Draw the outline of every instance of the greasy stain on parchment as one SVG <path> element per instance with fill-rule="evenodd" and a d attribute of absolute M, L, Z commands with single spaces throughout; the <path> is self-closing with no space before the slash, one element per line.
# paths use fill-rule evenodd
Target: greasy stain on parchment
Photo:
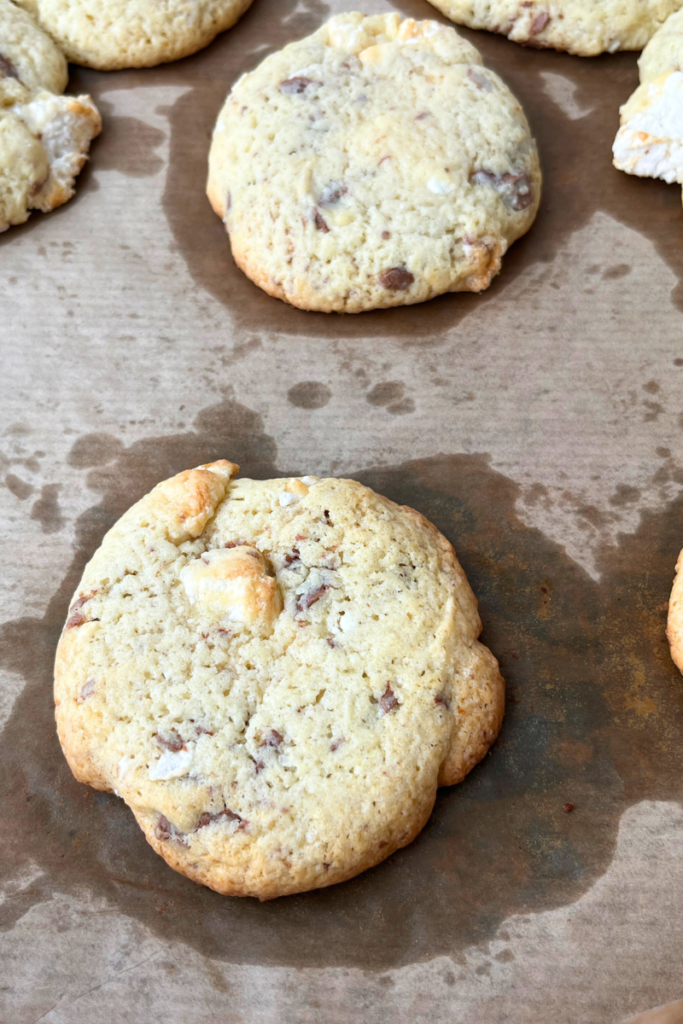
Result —
<path fill-rule="evenodd" d="M 518 485 L 491 469 L 484 456 L 444 455 L 359 474 L 359 478 L 393 499 L 420 509 L 452 540 L 480 602 L 485 640 L 497 655 L 508 684 L 508 707 L 502 735 L 491 753 L 463 784 L 440 792 L 432 818 L 413 845 L 357 879 L 329 889 L 261 904 L 254 900 L 222 897 L 174 873 L 148 846 L 125 805 L 113 795 L 98 793 L 73 781 L 55 736 L 51 686 L 54 651 L 70 598 L 85 562 L 115 519 L 159 479 L 186 467 L 225 456 L 241 463 L 243 476 L 278 476 L 276 447 L 257 414 L 234 402 L 225 401 L 202 412 L 189 433 L 141 440 L 127 448 L 101 434 L 79 438 L 69 457 L 101 500 L 77 521 L 77 549 L 71 569 L 43 618 L 12 619 L 0 628 L 0 665 L 23 675 L 26 683 L 0 741 L 0 874 L 12 877 L 29 856 L 45 874 L 0 909 L 0 927 L 8 928 L 35 903 L 58 893 L 92 892 L 142 922 L 162 938 L 186 942 L 205 955 L 234 962 L 308 966 L 335 965 L 387 968 L 445 952 L 456 957 L 465 946 L 486 940 L 508 914 L 549 909 L 577 899 L 610 865 L 621 812 L 636 801 L 681 799 L 683 789 L 680 738 L 683 728 L 683 682 L 671 663 L 664 637 L 665 607 L 683 527 L 683 498 L 661 513 L 646 515 L 638 531 L 600 554 L 601 582 L 595 582 L 546 536 L 522 524 L 515 511 Z"/>
<path fill-rule="evenodd" d="M 457 29 L 480 50 L 487 65 L 501 75 L 522 104 L 538 144 L 544 176 L 544 193 L 537 221 L 529 234 L 514 244 L 504 258 L 502 272 L 486 293 L 448 295 L 417 306 L 349 315 L 302 312 L 266 295 L 248 280 L 233 262 L 224 226 L 211 209 L 205 194 L 208 152 L 214 123 L 232 83 L 274 50 L 315 30 L 329 15 L 329 5 L 318 0 L 259 0 L 231 31 L 219 36 L 212 46 L 190 58 L 157 68 L 108 74 L 73 68 L 71 91 L 90 91 L 96 100 L 100 92 L 146 85 L 188 86 L 188 91 L 166 110 L 171 128 L 170 151 L 163 205 L 170 229 L 194 283 L 229 308 L 237 327 L 247 331 L 328 338 L 395 338 L 406 345 L 435 344 L 467 315 L 481 312 L 508 291 L 527 286 L 522 276 L 534 265 L 563 260 L 570 236 L 584 227 L 598 210 L 647 237 L 678 279 L 672 299 L 683 310 L 683 219 L 679 190 L 662 182 L 629 177 L 613 168 L 611 146 L 619 124 L 618 110 L 638 84 L 637 53 L 623 53 L 587 59 L 547 50 L 529 50 L 494 34 Z M 576 109 L 586 114 L 574 117 L 548 94 L 547 75 L 566 83 Z M 147 139 L 149 170 L 143 168 L 143 147 L 138 144 L 134 170 L 121 165 L 122 173 L 151 174 L 157 167 L 154 128 Z M 400 0 L 396 5 L 406 17 L 446 19 L 423 0 Z M 115 147 L 103 141 L 101 157 L 107 167 L 131 147 Z M 614 262 L 623 276 L 630 269 L 628 250 L 614 253 Z M 96 174 L 100 158 L 96 143 L 91 168 Z M 533 304 L 533 295 L 525 294 L 525 304 Z M 143 130 L 135 135 L 145 142 Z"/>

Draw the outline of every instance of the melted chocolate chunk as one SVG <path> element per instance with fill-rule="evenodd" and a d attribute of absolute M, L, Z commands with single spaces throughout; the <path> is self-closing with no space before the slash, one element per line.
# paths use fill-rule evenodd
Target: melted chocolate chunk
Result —
<path fill-rule="evenodd" d="M 447 711 L 450 707 L 450 702 L 446 696 L 442 693 L 438 693 L 434 699 L 434 704 L 437 706 L 443 706 Z"/>
<path fill-rule="evenodd" d="M 222 818 L 226 818 L 230 821 L 236 821 L 239 823 L 238 828 L 243 829 L 248 823 L 245 819 L 225 806 L 222 811 L 215 813 L 203 812 L 198 820 L 195 831 L 205 827 Z"/>
<path fill-rule="evenodd" d="M 292 551 L 285 554 L 283 562 L 283 567 L 288 568 L 294 564 L 300 561 L 300 552 L 298 548 L 293 548 Z"/>
<path fill-rule="evenodd" d="M 284 742 L 284 738 L 277 729 L 271 729 L 262 741 L 261 746 L 265 746 L 272 747 L 277 749 L 281 747 L 282 743 Z"/>
<path fill-rule="evenodd" d="M 13 78 L 17 80 L 20 80 L 18 72 L 12 62 L 0 53 L 0 78 Z"/>
<path fill-rule="evenodd" d="M 175 730 L 171 730 L 169 733 L 163 734 L 158 733 L 153 736 L 159 746 L 172 752 L 177 752 L 181 750 L 186 749 L 185 742 L 178 734 Z"/>
<path fill-rule="evenodd" d="M 328 225 L 325 220 L 317 209 L 314 212 L 314 219 L 315 227 L 320 231 L 324 233 L 329 233 L 330 229 Z"/>
<path fill-rule="evenodd" d="M 93 590 L 89 595 L 81 595 L 71 606 L 69 612 L 69 618 L 67 619 L 66 628 L 74 628 L 82 625 L 88 620 L 80 610 L 83 606 L 93 598 L 97 594 L 97 590 Z"/>
<path fill-rule="evenodd" d="M 485 170 L 476 171 L 471 177 L 469 183 L 477 185 L 488 185 L 494 188 L 499 194 L 506 207 L 514 212 L 519 212 L 527 208 L 533 203 L 534 198 L 531 182 L 527 174 L 523 172 L 507 172 L 503 174 L 498 174 Z"/>
<path fill-rule="evenodd" d="M 320 206 L 330 206 L 336 204 L 348 191 L 348 187 L 341 183 L 331 183 L 324 188 L 319 199 Z"/>
<path fill-rule="evenodd" d="M 542 32 L 550 21 L 550 15 L 546 12 L 541 12 L 534 17 L 530 26 L 530 33 L 532 36 Z"/>
<path fill-rule="evenodd" d="M 386 689 L 383 695 L 380 699 L 379 703 L 383 713 L 386 714 L 393 710 L 394 708 L 399 706 L 399 703 L 392 690 L 391 685 L 387 683 Z"/>
<path fill-rule="evenodd" d="M 319 586 L 299 596 L 297 603 L 297 610 L 301 612 L 309 608 L 323 597 L 330 588 L 329 584 L 320 584 Z"/>
<path fill-rule="evenodd" d="M 379 283 L 388 290 L 397 291 L 402 291 L 407 289 L 413 284 L 415 279 L 413 274 L 408 271 L 405 267 L 397 267 L 386 270 L 379 275 Z"/>
<path fill-rule="evenodd" d="M 281 81 L 279 86 L 280 92 L 286 95 L 298 95 L 304 93 L 309 86 L 313 83 L 311 79 L 300 76 L 297 76 Z"/>
<path fill-rule="evenodd" d="M 175 827 L 164 815 L 160 815 L 155 828 L 155 835 L 158 840 L 166 842 L 171 841 L 181 846 L 188 847 L 185 834 Z"/>
<path fill-rule="evenodd" d="M 94 694 L 96 687 L 96 683 L 94 679 L 88 679 L 81 689 L 78 699 L 79 702 L 83 702 Z"/>

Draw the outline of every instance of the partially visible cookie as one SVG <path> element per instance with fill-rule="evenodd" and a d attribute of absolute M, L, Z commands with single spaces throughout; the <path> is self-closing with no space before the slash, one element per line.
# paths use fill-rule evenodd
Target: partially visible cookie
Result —
<path fill-rule="evenodd" d="M 26 221 L 32 210 L 49 211 L 66 202 L 74 194 L 75 179 L 87 158 L 90 142 L 101 130 L 101 118 L 89 96 L 72 97 L 60 95 L 68 80 L 66 62 L 52 41 L 33 21 L 29 15 L 8 0 L 0 0 L 0 232 Z"/>
<path fill-rule="evenodd" d="M 683 11 L 672 15 L 651 40 L 639 60 L 641 84 L 620 111 L 620 127 L 613 145 L 614 164 L 618 169 L 637 176 L 659 178 L 670 183 L 676 182 L 683 185 Z"/>
<path fill-rule="evenodd" d="M 223 893 L 265 899 L 337 883 L 371 867 L 412 841 L 430 815 L 438 786 L 459 782 L 485 754 L 500 730 L 505 691 L 495 658 L 477 640 L 481 627 L 475 599 L 450 544 L 423 515 L 395 504 L 354 481 L 308 477 L 260 481 L 235 479 L 239 467 L 225 460 L 184 472 L 161 484 L 120 518 L 89 563 L 73 599 L 57 653 L 55 672 L 56 715 L 60 742 L 76 778 L 98 789 L 116 791 L 130 806 L 151 845 L 175 869 Z"/>
<path fill-rule="evenodd" d="M 513 41 L 530 46 L 553 48 L 582 56 L 592 56 L 605 52 L 642 49 L 668 16 L 683 7 L 683 0 L 429 0 L 433 5 L 455 23 L 503 34 Z"/>
<path fill-rule="evenodd" d="M 676 573 L 670 597 L 668 611 L 667 636 L 673 661 L 683 674 L 683 551 L 680 552 L 676 567 Z"/>
<path fill-rule="evenodd" d="M 224 220 L 236 262 L 263 290 L 306 310 L 353 312 L 420 302 L 449 291 L 482 291 L 499 271 L 507 247 L 531 227 L 540 202 L 541 176 L 536 148 L 521 107 L 497 74 L 483 67 L 479 53 L 456 32 L 433 21 L 402 20 L 398 14 L 372 16 L 350 13 L 331 18 L 320 30 L 274 54 L 235 84 L 216 122 L 209 159 L 208 195 L 215 212 Z"/>
<path fill-rule="evenodd" d="M 71 62 L 102 70 L 152 66 L 176 60 L 194 53 L 206 46 L 220 33 L 233 26 L 250 5 L 253 0 L 164 0 L 163 4 L 156 0 L 16 0 L 19 4 L 36 17 L 42 27 L 55 41 Z"/>
<path fill-rule="evenodd" d="M 0 0 L 0 84 L 2 88 L 2 102 L 19 101 L 26 98 L 26 93 L 44 89 L 60 95 L 65 90 L 68 80 L 68 73 L 66 60 L 55 44 L 35 23 L 29 15 L 9 0 Z"/>

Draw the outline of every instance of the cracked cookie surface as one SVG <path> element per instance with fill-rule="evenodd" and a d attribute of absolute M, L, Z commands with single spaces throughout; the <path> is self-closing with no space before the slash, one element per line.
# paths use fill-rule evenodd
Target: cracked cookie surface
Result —
<path fill-rule="evenodd" d="M 504 253 L 533 223 L 540 198 L 541 178 L 536 148 L 522 109 L 503 82 L 482 65 L 480 54 L 452 29 L 430 21 L 401 20 L 398 14 L 367 17 L 351 12 L 331 18 L 318 32 L 272 55 L 235 84 L 216 122 L 210 154 L 207 193 L 215 211 L 224 221 L 237 265 L 265 291 L 305 310 L 354 312 L 419 302 L 450 291 L 482 291 L 499 272 Z"/>
<path fill-rule="evenodd" d="M 133 67 L 147 67 L 176 60 L 196 52 L 209 44 L 219 33 L 232 27 L 251 4 L 253 0 L 167 0 L 163 4 L 150 0 L 17 0 L 18 4 L 31 13 L 72 62 L 101 70 L 112 70 Z"/>
<path fill-rule="evenodd" d="M 76 778 L 97 788 L 116 791 L 132 809 L 149 842 L 173 868 L 225 894 L 269 898 L 341 882 L 382 860 L 417 836 L 431 812 L 438 786 L 457 783 L 484 755 L 497 735 L 503 714 L 504 686 L 494 656 L 476 640 L 481 628 L 476 601 L 449 542 L 418 512 L 395 504 L 352 480 L 305 478 L 259 481 L 235 479 L 237 467 L 224 461 L 189 471 L 160 485 L 125 514 L 108 534 L 84 572 L 59 644 L 54 675 L 59 739 Z"/>
<path fill-rule="evenodd" d="M 683 0 L 429 0 L 432 5 L 457 24 L 503 34 L 513 41 L 530 46 L 566 51 L 581 56 L 593 56 L 605 52 L 642 49 L 670 14 L 683 7 Z"/>

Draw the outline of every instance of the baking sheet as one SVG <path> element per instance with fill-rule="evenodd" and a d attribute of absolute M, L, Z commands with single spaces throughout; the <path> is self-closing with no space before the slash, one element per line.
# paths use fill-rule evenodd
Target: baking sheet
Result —
<path fill-rule="evenodd" d="M 527 49 L 483 33 L 465 32 L 523 103 L 538 142 L 546 180 L 537 225 L 506 256 L 502 274 L 484 295 L 447 296 L 422 306 L 344 317 L 300 312 L 262 294 L 232 264 L 226 235 L 203 195 L 212 123 L 233 80 L 272 51 L 350 5 L 309 0 L 257 0 L 239 25 L 193 58 L 157 69 L 106 74 L 72 68 L 70 91 L 90 91 L 104 115 L 104 131 L 71 204 L 0 237 L 4 374 L 1 382 L 3 578 L 0 582 L 2 852 L 0 866 L 3 1021 L 287 1021 L 612 1022 L 683 995 L 682 729 L 683 683 L 670 661 L 663 633 L 669 588 L 683 535 L 680 376 L 683 372 L 683 211 L 678 187 L 628 178 L 610 167 L 619 108 L 637 84 L 636 54 L 584 59 Z M 233 459 L 249 477 L 311 473 L 353 476 L 430 517 L 454 544 L 481 605 L 485 641 L 499 658 L 509 689 L 506 723 L 490 757 L 459 787 L 441 791 L 431 821 L 414 845 L 348 884 L 267 904 L 223 898 L 173 873 L 148 847 L 122 802 L 73 782 L 54 735 L 50 680 L 54 649 L 78 575 L 110 524 L 161 477 L 221 456 Z M 426 0 L 395 3 L 405 16 L 438 17 Z M 361 5 L 368 13 L 392 9 L 379 0 Z"/>

